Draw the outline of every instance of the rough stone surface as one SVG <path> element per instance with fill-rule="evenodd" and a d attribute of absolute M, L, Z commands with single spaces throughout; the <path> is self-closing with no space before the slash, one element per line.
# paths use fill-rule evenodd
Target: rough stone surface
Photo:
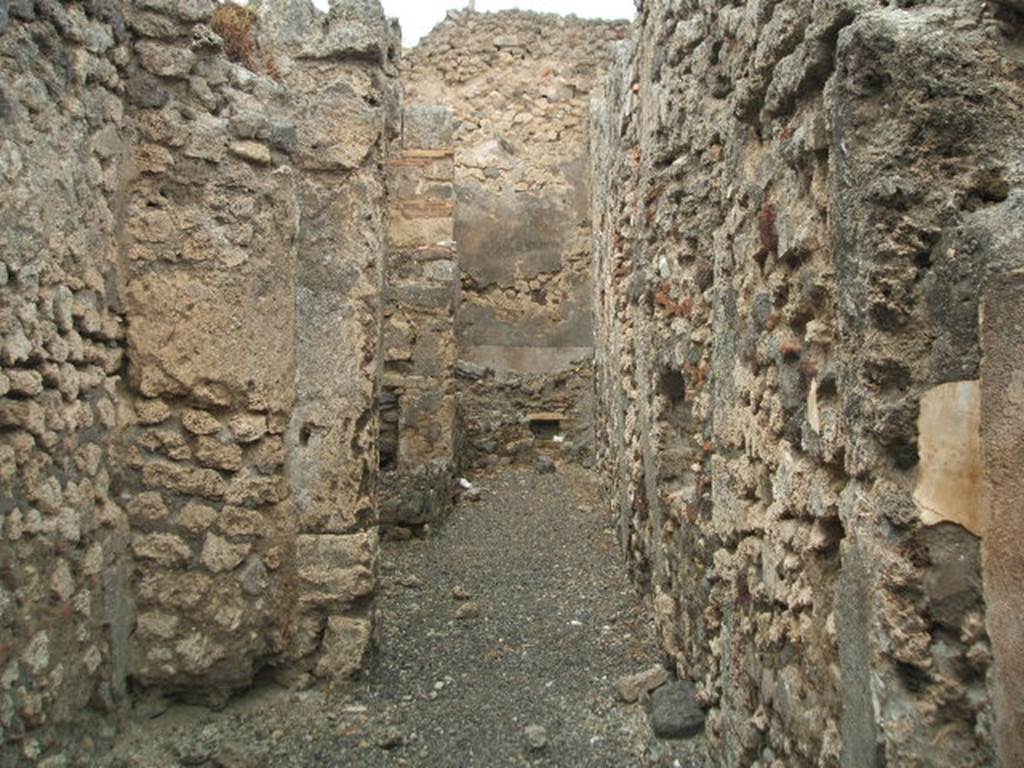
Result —
<path fill-rule="evenodd" d="M 1020 404 L 1024 403 L 1024 377 L 1020 355 L 1024 324 L 1019 299 L 1024 288 L 1021 269 L 1024 258 L 1024 196 L 1017 190 L 1006 201 L 983 212 L 971 222 L 972 234 L 990 262 L 983 282 L 980 336 L 983 354 L 981 368 L 981 439 L 984 469 L 983 486 L 989 524 L 982 545 L 987 628 L 992 640 L 994 660 L 992 695 L 996 712 L 995 737 L 1002 766 L 1024 762 L 1024 639 L 1020 624 L 1024 609 L 1024 595 L 1020 588 L 1024 574 L 1024 551 L 1021 546 L 1024 524 L 1019 501 L 1023 476 L 1020 464 L 1020 449 L 1024 426 Z"/>
<path fill-rule="evenodd" d="M 91 721 L 124 705 L 129 677 L 135 687 L 218 703 L 270 665 L 344 677 L 363 662 L 372 623 L 372 574 L 333 580 L 330 602 L 308 601 L 293 555 L 299 537 L 349 538 L 371 568 L 375 557 L 375 405 L 385 213 L 383 159 L 397 123 L 393 33 L 375 2 L 341 2 L 325 15 L 306 2 L 316 56 L 331 56 L 329 75 L 312 59 L 293 60 L 288 40 L 276 41 L 270 8 L 255 71 L 227 58 L 211 18 L 217 3 L 113 0 L 106 2 L 3 2 L 0 17 L 0 242 L 0 509 L 3 573 L 0 583 L 0 765 L 86 765 L 112 731 Z M 375 32 L 374 42 L 343 43 L 359 24 Z M 339 629 L 351 620 L 360 632 Z"/>
<path fill-rule="evenodd" d="M 535 458 L 563 458 L 582 463 L 592 462 L 594 433 L 593 420 L 593 364 L 588 360 L 566 361 L 564 370 L 556 373 L 521 373 L 502 371 L 463 362 L 458 366 L 460 426 L 464 429 L 460 439 L 462 461 L 468 465 L 485 465 L 496 459 L 528 464 Z"/>
<path fill-rule="evenodd" d="M 189 82 L 164 82 L 167 96 L 156 110 L 140 104 L 129 112 L 141 159 L 126 180 L 124 297 L 129 318 L 128 371 L 131 387 L 170 412 L 157 423 L 150 404 L 145 422 L 129 432 L 129 466 L 138 471 L 144 488 L 162 492 L 194 555 L 185 571 L 163 576 L 171 584 L 194 568 L 206 574 L 202 612 L 173 605 L 173 592 L 146 591 L 139 599 L 140 608 L 180 613 L 173 638 L 135 644 L 133 676 L 144 685 L 180 688 L 197 697 L 220 697 L 220 689 L 247 686 L 260 666 L 281 658 L 324 674 L 341 664 L 342 644 L 334 644 L 331 665 L 316 662 L 318 627 L 372 590 L 373 578 L 326 563 L 319 581 L 281 557 L 310 536 L 353 535 L 375 524 L 371 460 L 379 310 L 383 224 L 383 179 L 377 162 L 389 139 L 384 109 L 366 110 L 365 103 L 390 99 L 386 77 L 370 82 L 361 61 L 335 60 L 332 82 L 324 89 L 318 65 L 288 59 L 290 40 L 272 37 L 278 25 L 268 20 L 261 42 L 265 61 L 275 62 L 274 78 L 227 61 L 216 47 L 198 47 L 184 55 L 170 43 L 143 41 L 136 46 L 143 67 L 164 78 L 195 75 Z M 200 497 L 211 512 L 177 517 L 174 513 Z M 308 34 L 321 37 L 333 22 L 309 9 L 317 22 Z M 275 138 L 274 126 L 292 126 L 294 147 Z M 163 523 L 140 519 L 132 525 L 143 531 Z M 350 174 L 344 184 L 331 175 L 341 168 Z M 348 234 L 368 221 L 359 239 Z M 315 158 L 303 148 L 318 144 Z M 365 107 L 349 109 L 355 98 Z"/>
<path fill-rule="evenodd" d="M 376 0 L 337 0 L 323 13 L 308 0 L 263 0 L 237 12 L 255 25 L 233 36 L 215 0 L 0 0 L 0 766 L 329 764 L 343 749 L 364 750 L 353 764 L 515 762 L 668 765 L 697 753 L 635 732 L 642 708 L 610 701 L 616 679 L 622 699 L 651 701 L 655 731 L 670 736 L 692 731 L 705 711 L 715 760 L 731 768 L 1019 765 L 1024 759 L 1021 579 L 1021 184 L 1024 180 L 1020 0 L 768 0 L 745 3 L 644 0 L 634 26 L 524 13 L 453 12 L 403 63 L 397 33 Z M 128 713 L 147 721 L 171 699 L 216 705 L 270 677 L 297 690 L 335 682 L 293 700 L 320 703 L 315 729 L 287 711 L 288 735 L 262 727 L 254 751 L 223 752 L 215 729 L 194 728 L 159 760 L 144 746 L 125 762 L 101 754 Z M 676 682 L 661 686 L 666 670 L 619 678 L 654 657 L 625 655 L 642 621 L 595 620 L 610 583 L 599 513 L 609 513 Z M 380 523 L 398 546 L 444 554 L 422 573 L 393 574 L 379 556 Z M 352 690 L 369 663 L 379 723 L 320 696 Z M 569 487 L 598 446 L 605 494 L 570 499 Z M 398 585 L 400 610 L 379 634 L 375 594 Z M 453 752 L 451 737 L 479 713 L 492 725 Z M 491 664 L 515 684 L 506 699 L 480 668 Z M 369 660 L 374 641 L 391 642 L 398 666 Z M 462 529 L 433 527 L 462 496 Z"/>
<path fill-rule="evenodd" d="M 529 411 L 556 410 L 554 400 L 573 400 L 579 435 L 590 435 L 592 401 L 589 368 L 574 364 L 593 356 L 587 100 L 611 61 L 611 43 L 624 37 L 627 25 L 512 11 L 491 14 L 451 13 L 402 62 L 406 103 L 419 106 L 446 105 L 454 117 L 454 239 L 457 245 L 461 290 L 456 333 L 458 359 L 505 377 L 500 386 L 489 387 L 461 377 L 458 383 L 459 424 L 466 444 L 509 444 L 510 393 L 522 410 L 512 416 L 518 423 Z M 531 438 L 526 430 L 515 439 Z"/>
<path fill-rule="evenodd" d="M 343 616 L 332 616 L 328 619 L 323 644 L 323 653 L 318 662 L 317 671 L 320 676 L 334 680 L 342 680 L 361 670 L 370 643 L 372 626 L 368 619 Z"/>
<path fill-rule="evenodd" d="M 978 411 L 969 400 L 933 395 L 940 386 L 967 393 L 979 378 L 979 294 L 988 254 L 972 223 L 1022 182 L 1022 161 L 1004 149 L 1021 141 L 1020 103 L 994 94 L 1020 91 L 1010 40 L 1020 33 L 1019 18 L 968 3 L 796 2 L 704 4 L 644 2 L 635 39 L 624 46 L 593 117 L 598 407 L 602 473 L 632 571 L 652 599 L 663 646 L 708 708 L 707 730 L 725 765 L 911 766 L 942 762 L 995 765 L 989 641 L 980 584 L 978 509 L 955 498 L 963 487 L 977 488 L 979 471 L 970 449 Z M 943 476 L 956 490 L 937 488 L 930 505 L 942 520 L 925 518 L 913 500 L 918 478 Z"/>
<path fill-rule="evenodd" d="M 525 727 L 524 734 L 525 740 L 528 747 L 531 751 L 539 751 L 544 749 L 548 744 L 548 738 L 546 729 L 542 726 L 534 724 Z"/>
<path fill-rule="evenodd" d="M 671 676 L 670 672 L 661 666 L 655 666 L 643 671 L 622 677 L 617 680 L 615 686 L 618 697 L 625 702 L 635 702 L 643 695 L 656 689 L 668 681 Z"/>
<path fill-rule="evenodd" d="M 0 402 L 0 766 L 21 766 L 65 759 L 69 751 L 88 761 L 112 734 L 109 725 L 96 721 L 119 707 L 127 692 L 129 638 L 134 624 L 128 564 L 132 557 L 125 503 L 119 488 L 119 435 L 128 415 L 123 409 L 124 313 L 116 285 L 118 240 L 121 232 L 116 194 L 123 169 L 126 122 L 121 94 L 127 73 L 121 64 L 131 50 L 115 41 L 116 21 L 91 4 L 2 2 L 0 10 Z"/>
<path fill-rule="evenodd" d="M 455 367 L 456 361 L 455 330 L 459 291 L 459 265 L 453 238 L 455 204 L 451 112 L 445 108 L 421 107 L 404 110 L 401 135 L 393 146 L 389 172 L 389 232 L 384 294 L 383 383 L 379 398 L 380 418 L 381 522 L 390 525 L 421 525 L 443 519 L 451 508 L 457 444 Z"/>
<path fill-rule="evenodd" d="M 690 738 L 700 733 L 704 726 L 704 712 L 697 700 L 697 689 L 690 681 L 673 681 L 656 689 L 650 698 L 650 720 L 652 729 L 657 737 L 667 739 Z"/>

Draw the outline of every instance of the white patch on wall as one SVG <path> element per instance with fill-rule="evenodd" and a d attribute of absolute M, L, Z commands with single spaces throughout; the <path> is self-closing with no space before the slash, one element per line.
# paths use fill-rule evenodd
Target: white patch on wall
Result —
<path fill-rule="evenodd" d="M 925 526 L 946 522 L 957 524 L 979 537 L 984 535 L 988 516 L 982 496 L 982 464 L 980 446 L 980 388 L 978 380 L 946 383 L 929 390 L 921 399 L 918 426 L 919 465 L 917 482 L 913 498 Z"/>

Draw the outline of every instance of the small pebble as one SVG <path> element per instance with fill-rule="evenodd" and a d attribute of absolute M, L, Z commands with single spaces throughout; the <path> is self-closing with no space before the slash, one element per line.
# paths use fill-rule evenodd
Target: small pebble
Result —
<path fill-rule="evenodd" d="M 671 674 L 661 666 L 655 666 L 641 672 L 621 677 L 616 681 L 616 690 L 618 697 L 621 701 L 629 703 L 637 701 L 642 695 L 658 688 L 669 680 Z"/>
<path fill-rule="evenodd" d="M 531 751 L 538 751 L 542 750 L 547 746 L 548 740 L 546 730 L 543 726 L 533 724 L 525 727 L 524 732 L 527 744 Z"/>
<path fill-rule="evenodd" d="M 378 735 L 376 742 L 378 747 L 385 749 L 392 749 L 401 746 L 404 742 L 404 737 L 400 730 L 394 726 L 389 726 L 382 729 Z"/>
<path fill-rule="evenodd" d="M 554 461 L 547 457 L 541 457 L 537 459 L 535 466 L 536 471 L 540 474 L 550 474 L 556 472 L 556 467 Z"/>

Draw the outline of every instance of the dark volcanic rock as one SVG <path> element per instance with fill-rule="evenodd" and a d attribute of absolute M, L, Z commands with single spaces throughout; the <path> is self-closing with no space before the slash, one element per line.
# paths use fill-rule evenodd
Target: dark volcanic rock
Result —
<path fill-rule="evenodd" d="M 690 738 L 698 734 L 704 729 L 705 713 L 697 700 L 695 686 L 690 681 L 674 681 L 655 690 L 651 696 L 649 716 L 652 728 L 657 737 L 667 739 Z"/>

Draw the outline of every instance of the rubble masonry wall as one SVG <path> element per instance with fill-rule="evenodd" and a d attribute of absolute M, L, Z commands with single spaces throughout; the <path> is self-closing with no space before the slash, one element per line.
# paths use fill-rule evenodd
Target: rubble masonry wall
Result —
<path fill-rule="evenodd" d="M 593 453 L 592 355 L 593 351 L 590 243 L 588 101 L 591 91 L 600 83 L 611 60 L 611 44 L 627 35 L 628 26 L 620 22 L 600 22 L 515 11 L 492 13 L 452 12 L 403 59 L 402 74 L 406 103 L 411 106 L 445 105 L 453 112 L 456 205 L 454 233 L 462 278 L 456 333 L 458 349 L 458 417 L 461 445 L 460 458 L 466 465 L 525 457 L 559 431 L 567 440 L 562 446 L 576 459 Z"/>
<path fill-rule="evenodd" d="M 380 467 L 381 473 L 381 523 L 418 526 L 442 519 L 450 509 L 457 465 L 456 398 L 456 317 L 459 295 L 459 269 L 453 237 L 455 204 L 451 113 L 446 107 L 418 107 L 404 110 L 401 133 L 389 162 L 390 220 L 385 285 L 385 312 L 383 354 L 384 377 L 380 403 L 381 421 Z"/>
<path fill-rule="evenodd" d="M 385 227 L 385 158 L 398 118 L 396 31 L 374 4 L 340 3 L 326 16 L 304 1 L 265 2 L 252 10 L 260 56 L 242 64 L 226 56 L 212 0 L 73 3 L 28 0 L 3 6 L 0 26 L 3 213 L 0 409 L 3 624 L 0 697 L 4 765 L 83 758 L 109 730 L 85 736 L 90 712 L 115 710 L 130 686 L 220 703 L 267 667 L 301 678 L 339 680 L 359 669 L 371 638 L 377 550 L 376 448 Z"/>
<path fill-rule="evenodd" d="M 594 103 L 593 134 L 600 465 L 632 570 L 652 598 L 660 635 L 681 676 L 698 681 L 725 765 L 992 765 L 996 757 L 990 691 L 993 650 L 986 628 L 981 561 L 989 513 L 983 501 L 980 419 L 987 413 L 978 326 L 982 276 L 1019 220 L 1005 201 L 1022 179 L 1023 163 L 1005 149 L 1021 144 L 1020 83 L 1012 64 L 1020 20 L 1004 7 L 971 3 L 777 2 L 721 4 L 644 2 L 635 40 L 623 46 L 603 99 Z M 1019 569 L 1005 550 L 994 567 L 1003 575 L 999 632 L 1013 668 L 1008 581 Z M 1004 508 L 1003 532 L 1014 526 Z"/>

